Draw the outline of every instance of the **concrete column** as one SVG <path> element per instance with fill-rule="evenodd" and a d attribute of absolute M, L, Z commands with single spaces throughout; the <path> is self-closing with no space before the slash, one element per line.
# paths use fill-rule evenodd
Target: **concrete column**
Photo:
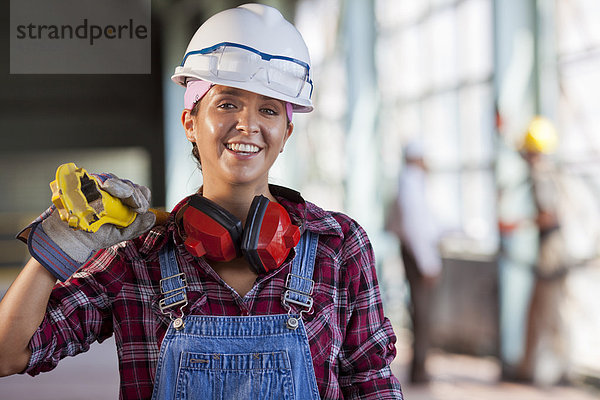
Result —
<path fill-rule="evenodd" d="M 378 232 L 382 225 L 382 216 L 376 213 L 378 201 L 378 179 L 379 175 L 378 139 L 375 128 L 378 106 L 378 99 L 374 50 L 375 46 L 375 23 L 374 2 L 370 0 L 347 0 L 345 3 L 344 28 L 345 52 L 347 60 L 348 86 L 348 104 L 346 148 L 346 200 L 346 210 L 370 233 Z"/>

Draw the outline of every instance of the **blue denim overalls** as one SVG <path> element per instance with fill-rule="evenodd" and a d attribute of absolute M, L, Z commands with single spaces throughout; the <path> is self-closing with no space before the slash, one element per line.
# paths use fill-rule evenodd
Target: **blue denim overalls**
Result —
<path fill-rule="evenodd" d="M 313 271 L 319 235 L 306 231 L 295 249 L 296 253 L 291 270 L 287 277 L 283 303 L 289 314 L 256 316 L 213 316 L 197 315 L 183 316 L 182 309 L 187 304 L 185 276 L 179 270 L 172 245 L 168 243 L 160 252 L 162 298 L 160 305 L 163 312 L 170 314 L 172 321 L 162 342 L 152 399 L 199 399 L 204 400 L 215 399 L 240 400 L 257 399 L 320 399 L 306 332 L 300 315 L 291 313 L 290 302 L 308 311 L 312 308 Z M 168 308 L 179 309 L 179 313 L 170 313 Z"/>

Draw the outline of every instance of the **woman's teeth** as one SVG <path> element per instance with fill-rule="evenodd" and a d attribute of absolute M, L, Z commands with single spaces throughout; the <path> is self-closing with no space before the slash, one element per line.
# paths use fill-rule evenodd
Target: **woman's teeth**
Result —
<path fill-rule="evenodd" d="M 260 150 L 257 146 L 249 144 L 229 143 L 225 146 L 230 150 L 231 150 L 235 152 L 246 153 L 256 153 Z"/>

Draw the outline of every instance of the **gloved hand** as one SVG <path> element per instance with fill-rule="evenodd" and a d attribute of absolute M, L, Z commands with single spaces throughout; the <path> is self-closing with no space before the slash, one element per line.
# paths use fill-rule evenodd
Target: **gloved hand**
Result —
<path fill-rule="evenodd" d="M 150 205 L 151 193 L 148 187 L 135 184 L 129 180 L 121 179 L 114 175 L 109 173 L 104 173 L 100 174 L 91 174 L 98 179 L 101 188 L 112 195 L 112 196 L 120 199 L 122 203 L 132 208 L 137 214 L 143 214 L 147 212 Z"/>
<path fill-rule="evenodd" d="M 146 187 L 138 185 L 126 180 L 122 180 L 111 174 L 100 174 L 95 175 L 100 182 L 101 188 L 120 200 L 126 205 L 132 208 L 138 214 L 133 222 L 123 229 L 111 224 L 104 224 L 94 233 L 71 229 L 66 221 L 62 221 L 55 206 L 51 207 L 27 228 L 31 228 L 27 241 L 30 253 L 35 258 L 59 279 L 64 281 L 83 265 L 89 258 L 99 250 L 110 247 L 120 242 L 138 237 L 153 227 L 156 219 L 155 214 L 149 211 L 151 191 Z M 20 233 L 19 238 L 23 239 Z"/>

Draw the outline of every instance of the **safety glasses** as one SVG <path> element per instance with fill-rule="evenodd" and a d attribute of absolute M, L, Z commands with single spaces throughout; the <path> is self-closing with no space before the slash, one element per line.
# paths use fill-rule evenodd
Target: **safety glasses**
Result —
<path fill-rule="evenodd" d="M 187 67 L 195 70 L 208 72 L 214 76 L 223 79 L 238 82 L 247 82 L 253 80 L 260 80 L 270 89 L 291 97 L 299 97 L 303 90 L 306 83 L 310 85 L 309 99 L 312 94 L 312 82 L 309 76 L 309 65 L 303 61 L 289 57 L 266 54 L 248 46 L 229 42 L 223 42 L 210 47 L 186 53 L 181 65 L 183 67 L 187 60 Z"/>

